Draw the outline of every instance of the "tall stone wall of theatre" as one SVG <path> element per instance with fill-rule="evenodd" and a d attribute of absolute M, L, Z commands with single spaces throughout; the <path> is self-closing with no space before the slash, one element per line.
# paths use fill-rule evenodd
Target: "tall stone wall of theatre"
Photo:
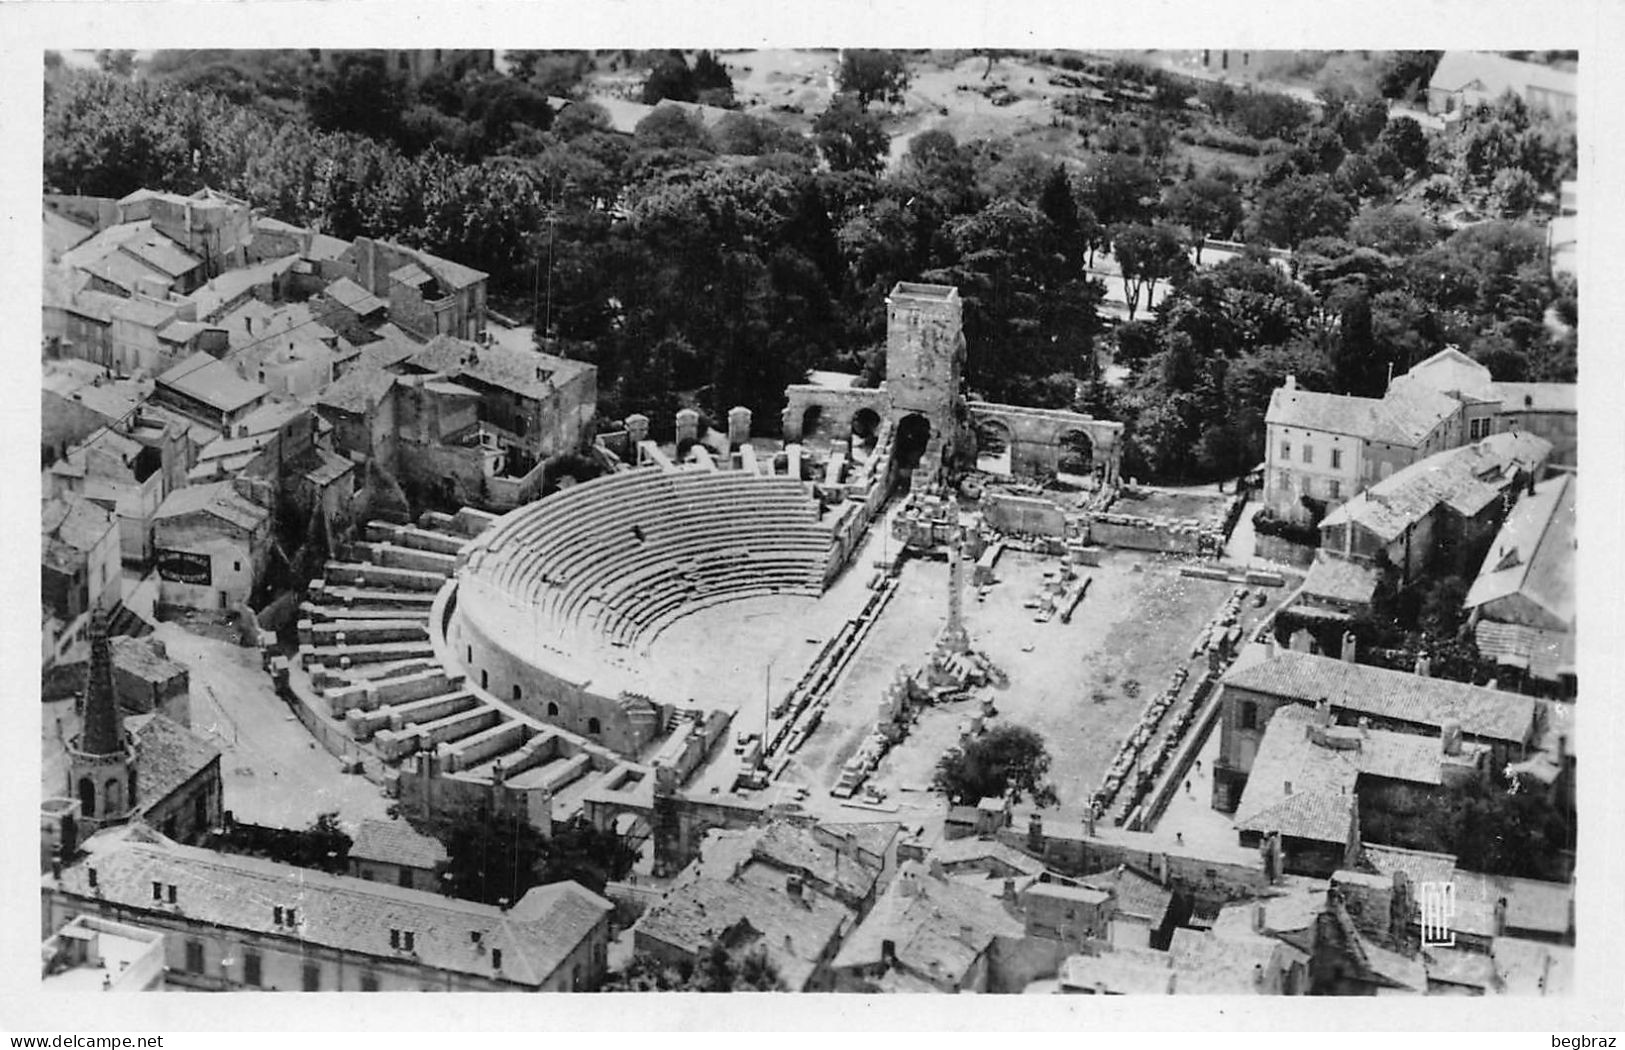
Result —
<path fill-rule="evenodd" d="M 635 726 L 617 698 L 593 691 L 590 681 L 576 682 L 516 654 L 490 634 L 481 623 L 482 616 L 496 613 L 473 613 L 462 601 L 449 621 L 448 638 L 455 659 L 463 667 L 468 684 L 485 690 L 501 701 L 542 722 L 560 727 L 626 755 L 635 755 L 654 737 Z M 593 718 L 599 723 L 597 733 L 590 731 Z"/>
<path fill-rule="evenodd" d="M 932 299 L 903 296 L 888 301 L 886 387 L 897 413 L 917 411 L 928 415 L 935 433 L 942 433 L 952 421 L 952 406 L 960 391 L 963 337 L 961 302 L 957 299 Z"/>

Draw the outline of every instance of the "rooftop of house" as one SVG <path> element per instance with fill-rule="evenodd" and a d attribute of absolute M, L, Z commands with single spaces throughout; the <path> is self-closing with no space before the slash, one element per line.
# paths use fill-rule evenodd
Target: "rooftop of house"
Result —
<path fill-rule="evenodd" d="M 614 907 L 609 902 L 570 881 L 534 887 L 509 910 L 372 881 L 176 844 L 138 824 L 96 835 L 85 844 L 89 857 L 62 872 L 60 884 L 47 873 L 41 885 L 120 905 L 134 913 L 179 911 L 188 921 L 381 958 L 411 961 L 425 967 L 537 987 L 546 981 Z M 176 906 L 151 900 L 153 883 L 176 886 Z M 412 949 L 391 947 L 391 930 L 413 933 Z M 90 869 L 96 869 L 97 888 L 90 888 Z M 500 970 L 494 965 L 494 951 L 503 954 Z M 286 922 L 286 909 L 294 911 L 294 922 Z"/>
<path fill-rule="evenodd" d="M 799 991 L 805 987 L 831 944 L 839 938 L 853 914 L 847 907 L 823 895 L 804 891 L 799 899 L 792 897 L 785 885 L 773 887 L 746 880 L 723 880 L 694 874 L 683 879 L 641 916 L 633 928 L 636 932 L 697 956 L 715 941 L 749 949 L 759 946 L 774 964 L 787 988 Z"/>
<path fill-rule="evenodd" d="M 124 241 L 121 249 L 168 276 L 177 278 L 202 266 L 202 261 L 188 252 L 179 244 L 166 235 L 154 229 Z"/>
<path fill-rule="evenodd" d="M 1438 738 L 1383 730 L 1320 724 L 1321 715 L 1311 707 L 1289 705 L 1279 708 L 1271 718 L 1256 754 L 1236 816 L 1237 830 L 1270 832 L 1317 841 L 1346 842 L 1358 778 L 1362 775 L 1433 786 L 1441 783 L 1442 744 Z M 1482 745 L 1462 744 L 1463 753 L 1482 752 Z"/>
<path fill-rule="evenodd" d="M 1573 931 L 1574 883 L 1555 882 L 1508 876 L 1490 875 L 1457 868 L 1452 876 L 1458 910 L 1466 911 L 1476 906 L 1492 906 L 1500 899 L 1506 899 L 1505 923 L 1508 930 L 1562 937 Z"/>
<path fill-rule="evenodd" d="M 591 365 L 530 350 L 512 349 L 495 344 L 484 346 L 442 335 L 438 335 L 404 363 L 416 372 L 443 373 L 455 378 L 467 378 L 532 399 L 544 399 Z"/>
<path fill-rule="evenodd" d="M 98 232 L 62 254 L 61 261 L 64 265 L 73 268 L 83 268 L 108 255 L 116 252 L 121 245 L 130 240 L 152 232 L 153 228 L 150 220 L 115 224 Z"/>
<path fill-rule="evenodd" d="M 1043 862 L 998 841 L 976 837 L 962 838 L 942 841 L 931 848 L 929 859 L 951 870 L 968 868 L 1011 869 L 1023 876 L 1037 876 L 1045 870 Z"/>
<path fill-rule="evenodd" d="M 327 285 L 323 292 L 324 295 L 360 316 L 367 316 L 373 313 L 387 308 L 387 303 L 346 277 L 341 277 Z"/>
<path fill-rule="evenodd" d="M 1483 991 L 1495 991 L 1498 978 L 1495 962 L 1491 957 L 1480 952 L 1439 946 L 1425 948 L 1423 956 L 1428 981 L 1479 989 Z"/>
<path fill-rule="evenodd" d="M 238 493 L 233 483 L 228 480 L 202 485 L 191 485 L 175 490 L 167 496 L 154 515 L 155 522 L 195 513 L 205 513 L 248 531 L 261 527 L 270 517 L 269 509 L 258 505 Z"/>
<path fill-rule="evenodd" d="M 220 758 L 222 752 L 211 743 L 161 713 L 150 713 L 127 717 L 123 724 L 136 743 L 137 813 L 146 814 L 169 799 L 171 795 Z"/>
<path fill-rule="evenodd" d="M 274 282 L 276 278 L 292 267 L 296 260 L 295 256 L 284 256 L 217 274 L 186 297 L 197 306 L 197 313 L 200 318 L 211 318 L 223 307 L 249 292 L 253 288 Z"/>
<path fill-rule="evenodd" d="M 1184 928 L 1174 930 L 1168 949 L 1171 967 L 1176 974 L 1176 991 L 1182 994 L 1269 994 L 1277 985 L 1272 982 L 1285 963 L 1299 957 L 1297 961 L 1307 961 L 1307 957 L 1273 937 L 1247 931 L 1233 931 L 1223 935 Z"/>
<path fill-rule="evenodd" d="M 87 240 L 94 235 L 95 231 L 57 212 L 47 209 L 42 212 L 42 234 L 46 260 L 54 259 Z"/>
<path fill-rule="evenodd" d="M 1119 865 L 1115 868 L 1085 876 L 1078 880 L 1082 885 L 1114 893 L 1117 914 L 1144 919 L 1154 926 L 1163 923 L 1173 899 L 1173 893 L 1148 874 L 1126 865 Z"/>
<path fill-rule="evenodd" d="M 370 861 L 432 871 L 440 864 L 448 860 L 449 856 L 443 844 L 437 839 L 419 832 L 403 820 L 384 821 L 368 819 L 360 821 L 348 856 L 354 860 Z"/>
<path fill-rule="evenodd" d="M 1429 82 L 1430 89 L 1454 92 L 1477 87 L 1490 96 L 1497 96 L 1509 90 L 1521 95 L 1525 89 L 1532 87 L 1542 90 L 1571 95 L 1577 94 L 1577 78 L 1575 73 L 1542 64 L 1523 61 L 1492 53 L 1476 51 L 1445 51 Z"/>
<path fill-rule="evenodd" d="M 218 411 L 228 412 L 243 408 L 265 397 L 270 391 L 261 384 L 242 379 L 229 364 L 200 351 L 180 362 L 157 378 L 158 384 L 198 401 Z"/>
<path fill-rule="evenodd" d="M 1375 415 L 1378 399 L 1309 391 L 1299 388 L 1289 379 L 1289 383 L 1273 391 L 1266 415 L 1266 423 L 1270 426 L 1280 426 L 1315 430 L 1358 437 L 1369 437 L 1375 430 Z"/>
<path fill-rule="evenodd" d="M 117 527 L 117 519 L 114 513 L 82 497 L 69 493 L 44 502 L 41 513 L 41 534 L 43 538 L 59 542 L 74 550 L 86 553 L 93 551 L 111 529 Z"/>
<path fill-rule="evenodd" d="M 361 360 L 336 380 L 320 391 L 316 399 L 316 406 L 357 415 L 365 415 L 374 409 L 386 398 L 399 377 L 394 373 L 367 363 L 365 348 Z"/>
<path fill-rule="evenodd" d="M 113 251 L 82 265 L 84 271 L 130 294 L 172 288 L 176 280 L 134 256 L 120 251 Z"/>
<path fill-rule="evenodd" d="M 1575 568 L 1577 477 L 1563 473 L 1536 485 L 1534 492 L 1520 499 L 1502 526 L 1463 604 L 1469 610 L 1519 594 L 1550 617 L 1549 628 L 1572 627 L 1576 613 Z"/>
<path fill-rule="evenodd" d="M 1527 412 L 1573 414 L 1577 412 L 1577 384 L 1567 383 L 1525 383 L 1499 382 L 1494 385 L 1501 397 L 1501 412 L 1506 413 Z"/>
<path fill-rule="evenodd" d="M 1362 849 L 1363 860 L 1378 873 L 1390 877 L 1397 871 L 1405 874 L 1413 886 L 1426 882 L 1441 883 L 1448 882 L 1456 869 L 1456 855 L 1372 844 L 1363 844 Z"/>
<path fill-rule="evenodd" d="M 126 321 L 149 328 L 158 329 L 174 321 L 180 305 L 175 302 L 163 302 L 146 298 L 117 299 L 119 300 L 109 306 L 109 313 L 112 319 Z"/>
<path fill-rule="evenodd" d="M 406 256 L 412 259 L 441 283 L 453 291 L 461 290 L 486 280 L 489 275 L 480 270 L 390 241 L 376 241 L 392 251 Z"/>
<path fill-rule="evenodd" d="M 316 447 L 310 465 L 305 468 L 303 475 L 309 482 L 319 488 L 324 488 L 355 470 L 355 462 L 321 447 Z"/>
<path fill-rule="evenodd" d="M 1213 922 L 1212 931 L 1218 937 L 1243 938 L 1255 935 L 1255 921 L 1261 908 L 1264 932 L 1272 935 L 1287 934 L 1311 929 L 1327 905 L 1327 883 L 1323 880 L 1312 880 L 1299 883 L 1283 885 L 1273 896 L 1223 905 Z"/>
<path fill-rule="evenodd" d="M 1555 683 L 1564 675 L 1574 675 L 1576 668 L 1577 652 L 1575 631 L 1569 630 L 1549 630 L 1483 619 L 1474 627 L 1474 637 L 1481 656 L 1500 665 L 1522 668 L 1532 676 Z"/>
<path fill-rule="evenodd" d="M 1321 530 L 1356 524 L 1386 542 L 1391 542 L 1442 505 L 1465 517 L 1474 516 L 1509 489 L 1520 473 L 1533 473 L 1551 455 L 1551 442 L 1530 433 L 1510 432 L 1494 434 L 1473 444 L 1441 452 L 1407 466 L 1331 511 L 1321 522 Z"/>
<path fill-rule="evenodd" d="M 1415 724 L 1439 730 L 1448 722 L 1457 722 L 1466 735 L 1483 739 L 1527 743 L 1534 727 L 1536 707 L 1533 698 L 1483 687 L 1276 648 L 1261 653 L 1243 667 L 1239 663 L 1224 677 L 1224 684 L 1311 705 L 1328 697 L 1334 710 Z"/>
<path fill-rule="evenodd" d="M 1457 395 L 1466 400 L 1494 403 L 1500 399 L 1489 369 L 1471 358 L 1454 346 L 1448 346 L 1408 369 L 1406 373 L 1394 379 L 1392 386 L 1413 383 L 1422 384 L 1438 392 Z"/>
<path fill-rule="evenodd" d="M 864 921 L 845 941 L 833 964 L 837 969 L 878 965 L 884 961 L 884 942 L 892 942 L 899 964 L 918 973 L 958 984 L 997 936 L 1022 938 L 1025 926 L 998 901 L 977 890 L 931 874 L 925 866 L 913 861 L 901 865 L 898 873 Z"/>
<path fill-rule="evenodd" d="M 150 638 L 140 638 L 120 635 L 109 638 L 113 663 L 118 670 L 158 684 L 167 683 L 180 676 L 190 674 L 186 666 L 168 658 L 160 643 Z"/>
<path fill-rule="evenodd" d="M 1302 595 L 1353 605 L 1365 605 L 1370 603 L 1382 574 L 1375 568 L 1331 555 L 1326 550 L 1320 550 L 1302 586 Z"/>
<path fill-rule="evenodd" d="M 1058 972 L 1058 982 L 1061 990 L 1124 995 L 1174 995 L 1176 978 L 1170 959 L 1165 953 L 1157 953 L 1161 958 L 1146 954 L 1113 951 L 1095 955 L 1073 955 L 1064 960 Z"/>
<path fill-rule="evenodd" d="M 1492 943 L 1491 954 L 1504 994 L 1517 996 L 1566 995 L 1573 991 L 1574 965 L 1574 948 L 1567 946 L 1547 944 L 1510 937 L 1496 937 Z"/>

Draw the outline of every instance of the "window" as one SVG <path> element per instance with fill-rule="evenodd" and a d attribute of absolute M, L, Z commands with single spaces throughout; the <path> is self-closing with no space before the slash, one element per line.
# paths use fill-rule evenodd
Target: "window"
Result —
<path fill-rule="evenodd" d="M 1328 482 L 1328 495 L 1330 499 L 1341 499 L 1341 488 L 1339 480 L 1333 479 Z"/>
<path fill-rule="evenodd" d="M 556 717 L 559 713 L 559 707 L 557 703 L 550 701 L 547 705 L 546 712 L 549 717 Z"/>
<path fill-rule="evenodd" d="M 158 881 L 152 881 L 152 892 L 154 901 L 161 901 L 163 894 L 163 884 Z"/>
<path fill-rule="evenodd" d="M 411 868 L 403 866 L 398 869 L 397 881 L 399 886 L 406 888 L 413 888 L 413 872 Z"/>
<path fill-rule="evenodd" d="M 1281 443 L 1281 458 L 1284 460 L 1290 460 L 1291 454 L 1291 442 L 1284 439 Z"/>
<path fill-rule="evenodd" d="M 305 992 L 320 991 L 321 973 L 319 964 L 307 962 L 303 967 L 302 982 L 302 987 Z"/>
<path fill-rule="evenodd" d="M 480 675 L 480 684 L 482 689 L 488 689 L 488 671 L 483 669 L 482 668 Z"/>
<path fill-rule="evenodd" d="M 516 684 L 512 686 L 512 698 L 516 703 L 522 699 L 522 691 L 520 685 Z"/>
<path fill-rule="evenodd" d="M 1341 469 L 1342 463 L 1342 450 L 1337 448 L 1332 448 L 1330 455 L 1330 464 L 1333 469 Z"/>
<path fill-rule="evenodd" d="M 1303 462 L 1307 464 L 1309 463 L 1313 463 L 1313 451 L 1312 446 L 1306 444 L 1303 448 Z"/>
<path fill-rule="evenodd" d="M 205 969 L 204 954 L 204 947 L 201 941 L 195 940 L 188 940 L 185 945 L 185 968 L 187 972 L 197 974 L 203 973 Z"/>
<path fill-rule="evenodd" d="M 1240 706 L 1240 728 L 1249 730 L 1257 728 L 1257 703 L 1250 701 L 1243 701 Z"/>
<path fill-rule="evenodd" d="M 360 985 L 361 992 L 377 992 L 379 989 L 379 983 L 376 974 L 369 972 L 363 972 L 361 976 Z"/>
<path fill-rule="evenodd" d="M 594 717 L 588 720 L 588 733 L 595 735 L 601 733 L 601 724 L 598 718 Z"/>
<path fill-rule="evenodd" d="M 397 929 L 390 929 L 390 942 L 391 948 L 398 949 L 400 946 L 400 931 Z"/>
<path fill-rule="evenodd" d="M 410 952 L 414 951 L 414 944 L 415 936 L 412 931 L 402 931 L 402 947 L 405 951 Z"/>
<path fill-rule="evenodd" d="M 244 959 L 244 983 L 251 986 L 258 987 L 262 985 L 262 960 L 258 952 L 245 952 Z"/>
<path fill-rule="evenodd" d="M 233 572 L 241 572 L 241 564 L 240 560 L 234 560 L 233 567 Z"/>

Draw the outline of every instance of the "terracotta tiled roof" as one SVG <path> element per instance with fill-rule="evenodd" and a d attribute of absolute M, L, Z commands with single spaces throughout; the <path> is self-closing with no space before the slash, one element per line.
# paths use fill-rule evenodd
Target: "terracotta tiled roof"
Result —
<path fill-rule="evenodd" d="M 349 855 L 353 859 L 374 861 L 427 870 L 432 870 L 448 859 L 448 854 L 439 840 L 418 832 L 404 821 L 363 820 L 358 827 Z"/>
<path fill-rule="evenodd" d="M 136 739 L 137 796 L 137 813 L 145 814 L 168 799 L 170 795 L 220 758 L 220 750 L 199 736 L 159 712 L 128 717 L 124 722 L 126 729 Z"/>
<path fill-rule="evenodd" d="M 1374 568 L 1333 556 L 1323 550 L 1319 552 L 1303 585 L 1303 594 L 1349 604 L 1369 604 L 1381 575 Z"/>
<path fill-rule="evenodd" d="M 231 855 L 133 836 L 97 836 L 88 843 L 89 859 L 62 872 L 62 890 L 122 905 L 136 918 L 144 911 L 164 912 L 169 906 L 152 901 L 152 883 L 177 886 L 176 913 L 193 922 L 393 960 L 405 959 L 427 967 L 534 987 L 542 986 L 614 906 L 571 881 L 535 887 L 508 912 L 491 906 L 246 856 Z M 390 930 L 411 931 L 413 951 L 391 948 Z M 295 909 L 295 926 L 276 923 L 276 909 Z M 493 966 L 493 949 L 503 951 L 502 969 Z M 89 887 L 89 868 L 97 870 L 97 890 Z M 48 874 L 42 883 L 47 889 L 56 885 Z"/>
<path fill-rule="evenodd" d="M 883 961 L 883 943 L 891 940 L 899 963 L 919 974 L 931 974 L 956 984 L 997 936 L 1024 937 L 1024 925 L 1005 910 L 1004 906 L 981 891 L 932 876 L 922 864 L 908 861 L 901 869 L 863 923 L 846 940 L 834 962 L 836 969 L 874 965 Z"/>
<path fill-rule="evenodd" d="M 1438 728 L 1451 721 L 1458 722 L 1466 734 L 1487 739 L 1522 743 L 1528 740 L 1534 723 L 1535 705 L 1531 698 L 1501 691 L 1280 649 L 1253 663 L 1232 669 L 1224 684 L 1313 705 L 1324 696 L 1336 710 Z"/>
<path fill-rule="evenodd" d="M 1560 475 L 1537 485 L 1534 493 L 1521 498 L 1499 532 L 1463 604 L 1469 610 L 1519 594 L 1548 617 L 1547 622 L 1529 624 L 1554 630 L 1573 626 L 1576 610 L 1574 575 L 1577 479 L 1571 475 Z"/>

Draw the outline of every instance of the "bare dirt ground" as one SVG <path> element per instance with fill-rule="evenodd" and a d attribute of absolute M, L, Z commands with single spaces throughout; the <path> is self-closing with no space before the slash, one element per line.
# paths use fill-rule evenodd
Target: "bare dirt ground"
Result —
<path fill-rule="evenodd" d="M 359 776 L 340 773 L 339 762 L 316 742 L 276 694 L 269 676 L 260 667 L 258 650 L 192 634 L 168 622 L 154 632 L 165 643 L 170 657 L 191 669 L 191 729 L 220 747 L 225 808 L 244 821 L 293 828 L 306 827 L 322 813 L 337 810 L 346 824 L 365 818 L 385 818 L 389 803 L 376 786 Z"/>
<path fill-rule="evenodd" d="M 1009 551 L 999 563 L 999 581 L 980 603 L 968 588 L 965 618 L 975 646 L 1010 674 L 1009 688 L 986 692 L 996 701 L 996 720 L 1026 725 L 1044 736 L 1054 760 L 1051 776 L 1063 806 L 1081 804 L 1092 791 L 1150 695 L 1164 684 L 1175 667 L 1188 663 L 1190 644 L 1232 589 L 1224 583 L 1180 577 L 1179 562 L 1127 551 L 1104 552 L 1101 567 L 1079 567 L 1095 581 L 1071 623 L 1034 623 L 1032 611 L 1022 607 L 1059 560 Z M 946 564 L 915 559 L 905 566 L 897 596 L 834 693 L 819 730 L 796 757 L 786 780 L 806 786 L 815 798 L 828 791 L 843 764 L 872 727 L 878 698 L 900 664 L 922 664 L 946 618 Z M 940 755 L 957 741 L 959 725 L 980 709 L 980 693 L 973 699 L 924 710 L 905 741 L 888 755 L 871 780 L 910 816 L 939 814 L 941 800 L 926 792 Z"/>

